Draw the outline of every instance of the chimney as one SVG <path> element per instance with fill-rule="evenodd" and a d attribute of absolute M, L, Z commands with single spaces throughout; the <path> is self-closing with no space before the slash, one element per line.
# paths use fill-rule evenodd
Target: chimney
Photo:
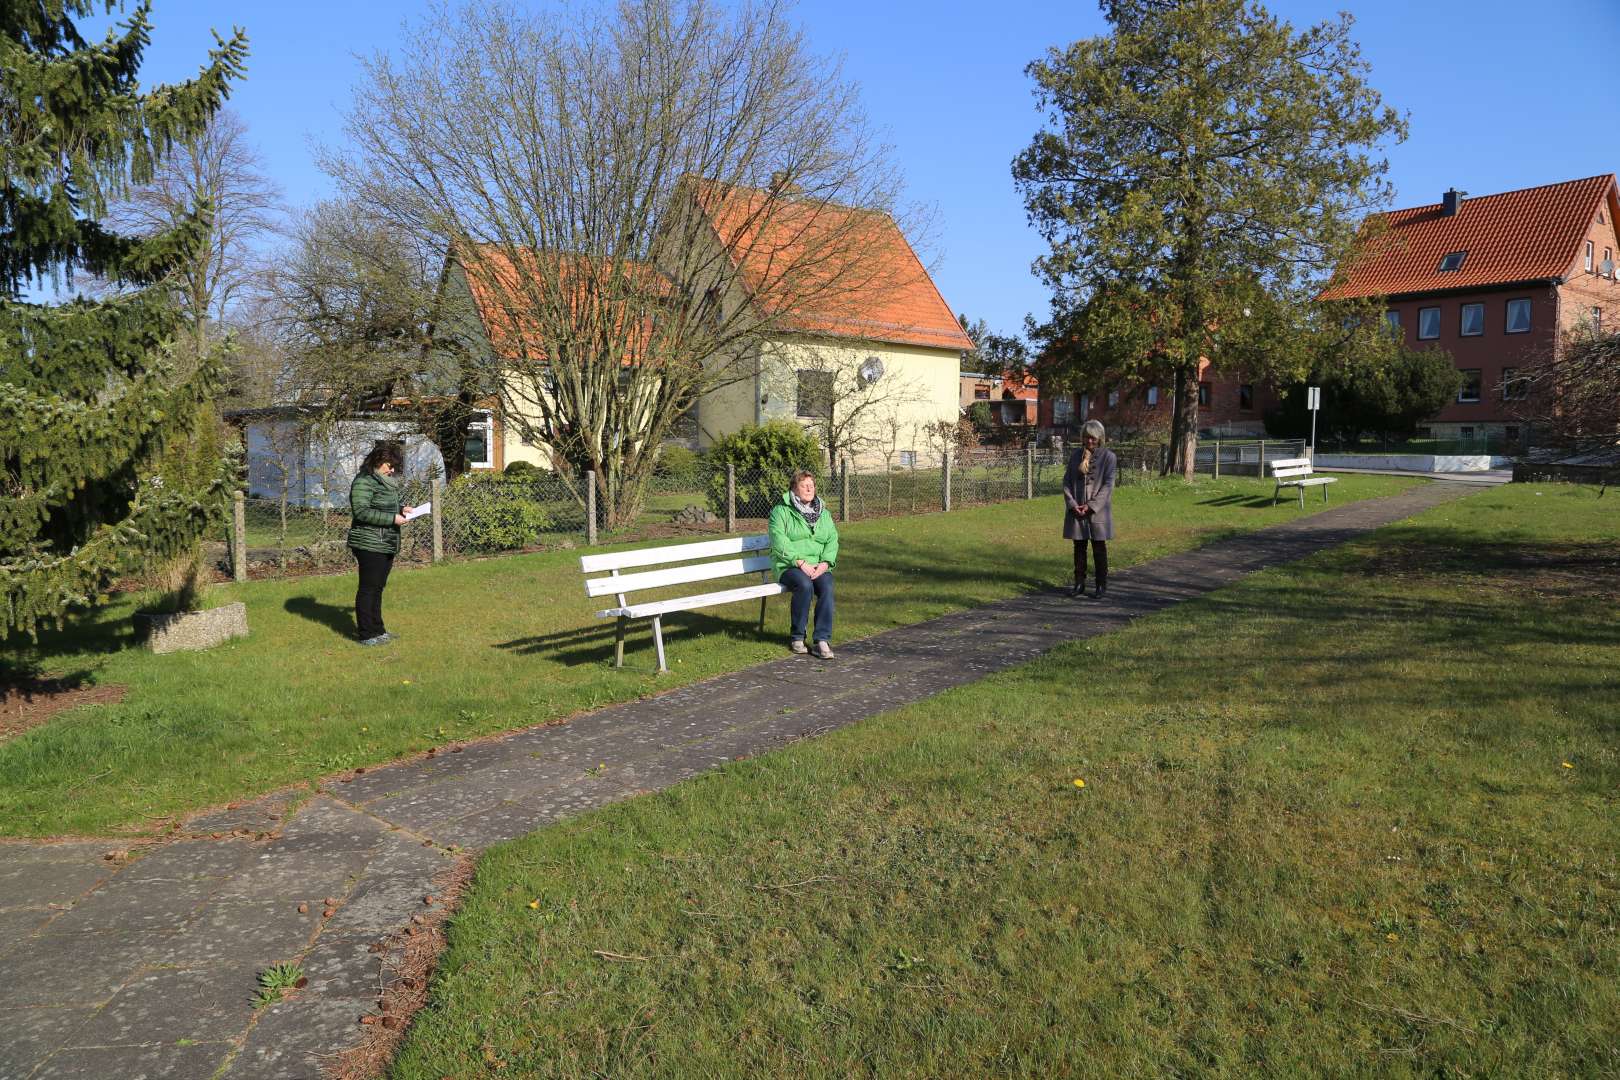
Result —
<path fill-rule="evenodd" d="M 1442 216 L 1456 216 L 1467 193 L 1452 188 L 1443 193 L 1442 206 Z"/>
<path fill-rule="evenodd" d="M 799 185 L 791 180 L 789 172 L 783 170 L 774 172 L 771 177 L 769 189 L 774 193 L 789 197 L 800 195 L 802 190 Z"/>

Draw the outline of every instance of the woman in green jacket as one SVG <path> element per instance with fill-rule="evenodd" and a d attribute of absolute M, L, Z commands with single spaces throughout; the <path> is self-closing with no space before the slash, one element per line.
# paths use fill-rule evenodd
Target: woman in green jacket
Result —
<path fill-rule="evenodd" d="M 351 525 L 348 534 L 348 544 L 358 563 L 359 581 L 355 603 L 357 629 L 360 644 L 367 646 L 383 645 L 393 640 L 383 624 L 381 601 L 392 564 L 400 546 L 400 528 L 411 508 L 403 505 L 399 475 L 403 467 L 403 454 L 399 443 L 379 441 L 368 454 L 352 484 L 350 493 Z"/>
<path fill-rule="evenodd" d="M 837 561 L 839 541 L 836 526 L 817 495 L 814 475 L 807 471 L 795 473 L 788 491 L 770 513 L 768 529 L 772 567 L 783 587 L 791 594 L 790 649 L 799 655 L 810 651 L 804 642 L 812 598 L 816 601 L 813 646 L 816 656 L 829 659 L 834 656 L 830 646 L 834 612 L 833 569 Z"/>

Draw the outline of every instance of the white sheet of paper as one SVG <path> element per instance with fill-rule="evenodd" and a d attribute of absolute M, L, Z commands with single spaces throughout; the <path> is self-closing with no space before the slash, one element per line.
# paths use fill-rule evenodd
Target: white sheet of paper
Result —
<path fill-rule="evenodd" d="M 419 517 L 428 515 L 433 511 L 431 502 L 412 508 L 409 512 L 404 515 L 407 521 L 415 519 Z"/>

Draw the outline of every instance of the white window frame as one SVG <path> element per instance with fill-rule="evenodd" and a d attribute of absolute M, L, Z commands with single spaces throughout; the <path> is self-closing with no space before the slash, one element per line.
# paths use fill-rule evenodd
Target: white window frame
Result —
<path fill-rule="evenodd" d="M 1075 411 L 1075 404 L 1073 398 L 1066 394 L 1061 394 L 1053 398 L 1052 422 L 1054 426 L 1067 426 L 1073 423 Z"/>
<path fill-rule="evenodd" d="M 1584 270 L 1589 273 L 1594 272 L 1595 243 L 1591 240 L 1585 241 L 1584 260 Z"/>
<path fill-rule="evenodd" d="M 1507 301 L 1505 307 L 1505 333 L 1510 334 L 1527 333 L 1531 331 L 1533 319 L 1533 310 L 1531 298 L 1514 298 Z M 1513 313 L 1516 309 L 1515 305 L 1523 305 L 1517 310 L 1522 310 L 1525 314 L 1525 322 L 1521 328 L 1515 329 L 1513 325 Z"/>
<path fill-rule="evenodd" d="M 1404 328 L 1402 323 L 1400 310 L 1396 309 L 1388 309 L 1385 313 L 1385 321 L 1388 328 L 1396 332 L 1403 332 Z"/>
<path fill-rule="evenodd" d="M 1517 367 L 1503 367 L 1501 385 L 1502 400 L 1507 401 L 1525 400 L 1527 396 L 1527 389 Z"/>
<path fill-rule="evenodd" d="M 1118 407 L 1120 400 L 1120 392 L 1116 387 L 1107 391 L 1107 407 L 1111 409 Z"/>
<path fill-rule="evenodd" d="M 1440 338 L 1441 324 L 1441 307 L 1435 306 L 1418 308 L 1417 340 L 1436 340 Z M 1432 333 L 1425 333 L 1426 313 L 1432 313 Z"/>
<path fill-rule="evenodd" d="M 1155 385 L 1147 387 L 1146 394 L 1146 404 L 1149 408 L 1157 407 L 1159 398 L 1159 388 Z"/>
<path fill-rule="evenodd" d="M 1485 331 L 1485 306 L 1483 302 L 1461 304 L 1459 311 L 1459 335 L 1464 337 L 1483 336 Z M 1477 316 L 1473 331 L 1469 329 L 1469 314 L 1472 310 Z"/>
<path fill-rule="evenodd" d="M 495 455 L 493 414 L 491 410 L 474 410 L 475 419 L 468 422 L 467 431 L 469 435 L 475 430 L 482 430 L 484 434 L 485 460 L 475 461 L 469 457 L 467 463 L 468 469 L 481 469 L 490 470 L 494 468 Z"/>
<path fill-rule="evenodd" d="M 1482 401 L 1483 377 L 1483 370 L 1478 368 L 1471 368 L 1467 369 L 1459 369 L 1465 376 L 1464 384 L 1458 389 L 1456 403 L 1478 403 Z M 1472 396 L 1468 396 L 1470 392 L 1469 382 L 1466 377 L 1469 372 L 1473 372 L 1475 376 L 1472 388 Z"/>

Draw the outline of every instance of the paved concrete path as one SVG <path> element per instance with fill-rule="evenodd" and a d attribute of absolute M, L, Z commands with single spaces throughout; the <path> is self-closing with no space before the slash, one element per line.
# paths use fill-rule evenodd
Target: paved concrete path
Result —
<path fill-rule="evenodd" d="M 665 787 L 725 761 L 769 751 L 1025 662 L 1064 642 L 1101 634 L 1262 569 L 1299 558 L 1475 490 L 1469 485 L 1434 482 L 1391 497 L 1348 505 L 1116 573 L 1107 601 L 1071 600 L 1056 590 L 1027 595 L 844 644 L 834 662 L 791 657 L 545 727 L 332 782 L 291 812 L 273 798 L 188 822 L 190 838 L 162 844 L 122 866 L 104 859 L 109 843 L 0 844 L 0 1078 L 313 1078 L 326 1056 L 357 1044 L 389 973 L 394 940 L 423 906 L 452 846 L 476 849 L 628 796 Z M 299 961 L 311 982 L 296 998 L 254 1012 L 255 973 L 281 961 Z M 780 707 L 784 683 L 802 684 L 811 703 L 786 714 Z"/>

